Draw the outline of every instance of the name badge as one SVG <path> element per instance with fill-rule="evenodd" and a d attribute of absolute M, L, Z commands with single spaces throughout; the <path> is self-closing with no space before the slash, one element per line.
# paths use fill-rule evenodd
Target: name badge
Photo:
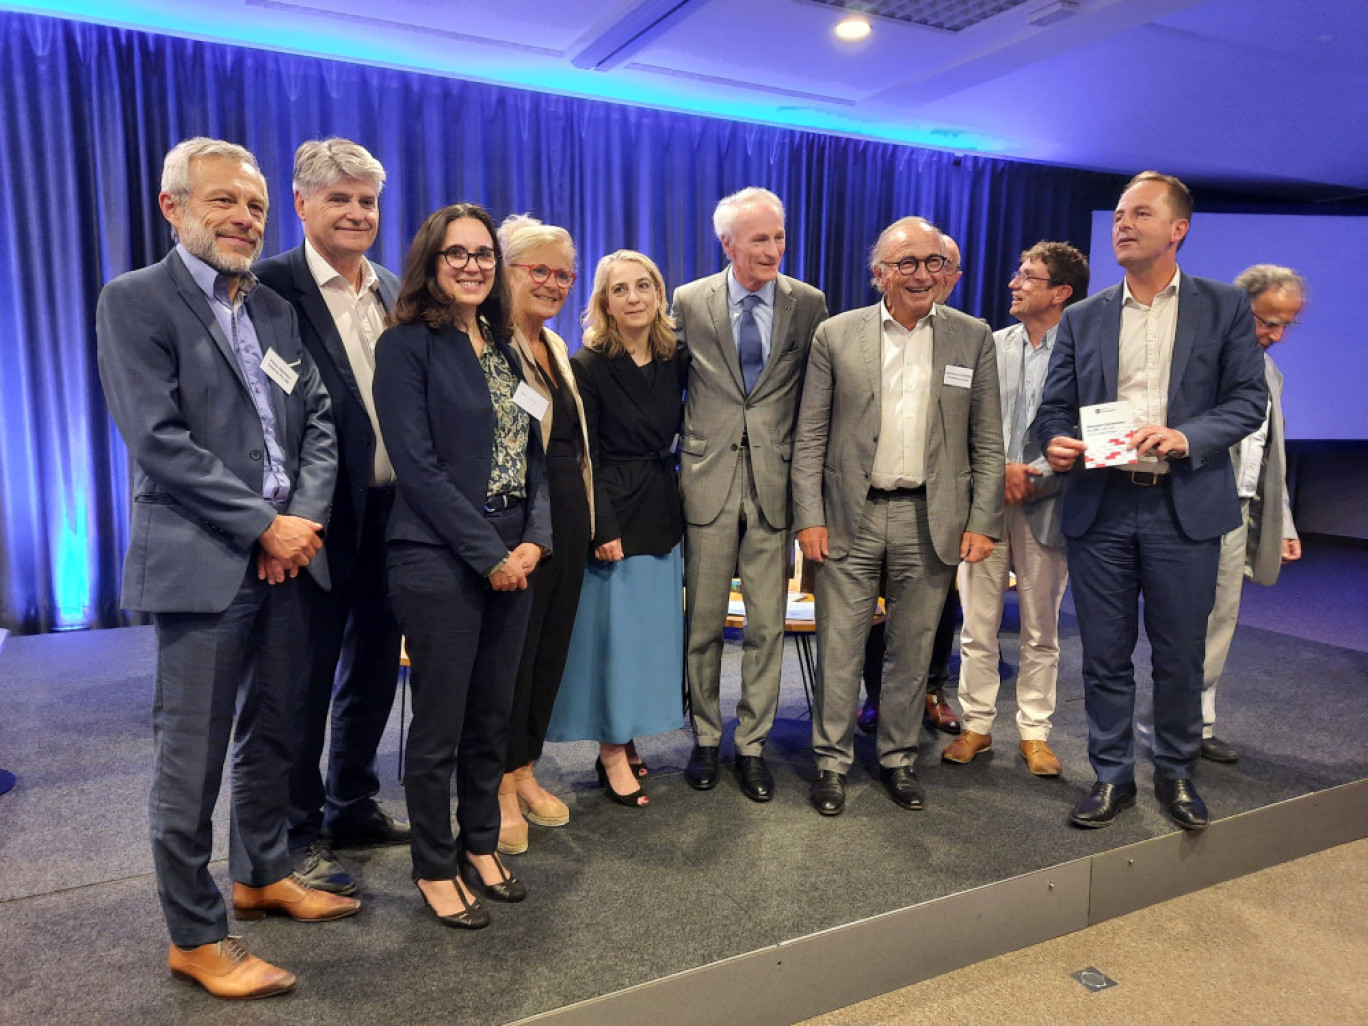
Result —
<path fill-rule="evenodd" d="M 272 347 L 266 353 L 262 359 L 260 366 L 263 372 L 287 394 L 291 394 L 299 378 L 299 373 L 294 368 L 302 361 L 297 361 L 295 365 L 288 364 Z"/>
<path fill-rule="evenodd" d="M 973 368 L 957 365 L 947 365 L 945 369 L 943 383 L 948 386 L 970 389 L 973 379 Z"/>
<path fill-rule="evenodd" d="M 549 407 L 549 399 L 543 396 L 523 381 L 519 383 L 512 397 L 514 402 L 540 423 Z"/>

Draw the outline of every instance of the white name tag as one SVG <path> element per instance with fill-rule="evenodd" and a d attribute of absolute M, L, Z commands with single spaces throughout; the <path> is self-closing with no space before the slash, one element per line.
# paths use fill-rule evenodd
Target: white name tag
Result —
<path fill-rule="evenodd" d="M 300 374 L 293 368 L 299 365 L 299 360 L 293 366 L 285 361 L 272 347 L 267 351 L 260 364 L 262 371 L 287 394 L 291 394 Z"/>
<path fill-rule="evenodd" d="M 968 367 L 956 365 L 947 365 L 945 369 L 943 384 L 966 389 L 971 387 L 973 378 L 973 369 Z"/>
<path fill-rule="evenodd" d="M 519 383 L 513 395 L 514 402 L 531 416 L 540 422 L 544 416 L 549 406 L 549 399 L 537 392 L 524 381 Z"/>

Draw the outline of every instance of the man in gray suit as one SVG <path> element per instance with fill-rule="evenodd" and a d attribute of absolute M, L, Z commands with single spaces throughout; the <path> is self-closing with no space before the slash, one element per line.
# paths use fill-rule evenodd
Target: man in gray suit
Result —
<path fill-rule="evenodd" d="M 320 552 L 336 469 L 336 448 L 326 392 L 300 341 L 292 308 L 268 289 L 258 287 L 249 269 L 261 246 L 268 204 L 266 184 L 251 153 L 231 143 L 197 137 L 180 143 L 165 157 L 159 202 L 178 244 L 159 264 L 122 275 L 103 288 L 97 308 L 98 364 L 108 406 L 134 462 L 132 523 L 123 576 L 122 605 L 154 615 L 158 652 L 153 711 L 154 755 L 150 824 L 159 895 L 172 941 L 168 958 L 172 973 L 224 998 L 257 998 L 292 988 L 294 976 L 253 956 L 228 932 L 225 904 L 209 873 L 213 811 L 231 738 L 233 769 L 229 866 L 237 919 L 280 913 L 311 922 L 355 914 L 360 902 L 303 886 L 293 874 L 287 846 L 287 776 L 291 763 L 294 696 L 303 667 L 306 621 L 298 574 L 304 569 L 327 588 L 327 565 Z"/>
<path fill-rule="evenodd" d="M 1055 703 L 1059 653 L 1058 612 L 1067 581 L 1064 539 L 1060 526 L 1060 497 L 1064 479 L 1050 470 L 1039 443 L 1029 430 L 1041 397 L 1057 327 L 1066 307 L 1086 297 L 1089 278 L 1087 259 L 1067 242 L 1041 242 L 1022 253 L 1020 267 L 1009 283 L 1012 293 L 1011 311 L 1020 323 L 994 333 L 1000 383 L 1005 449 L 1004 523 L 1001 540 L 987 560 L 959 565 L 958 580 L 963 613 L 959 693 L 965 729 L 941 754 L 944 761 L 961 765 L 992 749 L 992 731 L 1000 680 L 998 634 L 1011 572 L 1015 570 L 1020 616 L 1020 669 L 1016 691 L 1020 753 L 1036 776 L 1058 776 L 1061 766 L 1048 744 Z"/>
<path fill-rule="evenodd" d="M 789 523 L 789 470 L 798 400 L 813 334 L 828 312 L 821 291 L 778 272 L 786 247 L 783 202 L 769 190 L 751 187 L 721 199 L 714 213 L 714 229 L 730 262 L 724 271 L 679 287 L 672 302 L 678 337 L 691 356 L 680 451 L 681 484 L 686 522 L 687 672 L 696 742 L 685 774 L 695 790 L 709 790 L 717 784 L 723 723 L 718 696 L 722 640 L 732 577 L 739 571 L 746 609 L 738 719 L 734 739 L 741 790 L 750 799 L 763 803 L 773 796 L 774 780 L 762 757 L 778 704 L 786 606 Z"/>
<path fill-rule="evenodd" d="M 907 217 L 886 227 L 873 247 L 869 266 L 884 301 L 825 321 L 814 338 L 794 448 L 794 517 L 804 557 L 816 563 L 818 674 L 813 717 L 813 740 L 818 772 L 810 799 L 822 815 L 837 815 L 844 810 L 846 776 L 853 762 L 853 739 L 862 652 L 876 607 L 881 575 L 886 574 L 888 662 L 876 741 L 881 775 L 894 801 L 907 810 L 924 808 L 924 795 L 914 768 L 932 637 L 958 562 L 979 562 L 991 553 L 1002 526 L 1004 466 L 997 367 L 991 333 L 983 322 L 934 303 L 945 258 L 942 234 L 923 218 Z"/>
<path fill-rule="evenodd" d="M 1222 536 L 1214 605 L 1207 624 L 1201 703 L 1203 726 L 1199 757 L 1218 763 L 1238 762 L 1238 751 L 1214 734 L 1216 694 L 1236 627 L 1245 577 L 1265 587 L 1276 583 L 1282 564 L 1301 558 L 1301 544 L 1293 520 L 1286 483 L 1285 436 L 1281 397 L 1284 379 L 1267 350 L 1283 339 L 1286 329 L 1295 323 L 1305 303 L 1306 282 L 1294 269 L 1268 264 L 1247 267 L 1233 282 L 1249 295 L 1257 341 L 1264 351 L 1264 369 L 1269 398 L 1266 415 L 1261 427 L 1230 449 L 1242 514 L 1241 524 Z M 1136 729 L 1146 747 L 1152 744 L 1153 699 L 1138 691 Z"/>

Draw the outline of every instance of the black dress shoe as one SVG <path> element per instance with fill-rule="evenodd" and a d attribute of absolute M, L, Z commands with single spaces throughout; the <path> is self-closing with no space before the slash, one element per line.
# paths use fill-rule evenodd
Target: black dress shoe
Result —
<path fill-rule="evenodd" d="M 1238 761 L 1239 755 L 1230 745 L 1218 738 L 1213 737 L 1202 739 L 1200 747 L 1200 756 L 1205 759 L 1220 763 L 1234 763 Z"/>
<path fill-rule="evenodd" d="M 1073 825 L 1085 828 L 1099 828 L 1109 826 L 1121 810 L 1134 804 L 1137 792 L 1135 784 L 1117 785 L 1096 781 L 1088 793 L 1074 805 L 1069 818 Z"/>
<path fill-rule="evenodd" d="M 685 771 L 686 782 L 695 790 L 712 790 L 719 780 L 719 747 L 695 745 Z"/>
<path fill-rule="evenodd" d="M 1181 829 L 1195 831 L 1205 829 L 1209 822 L 1208 809 L 1189 778 L 1170 779 L 1155 777 L 1155 794 L 1168 815 Z"/>
<path fill-rule="evenodd" d="M 846 782 L 845 775 L 832 771 L 819 771 L 810 793 L 811 802 L 818 812 L 825 816 L 836 816 L 844 811 L 846 796 Z"/>
<path fill-rule="evenodd" d="M 527 896 L 527 891 L 524 883 L 509 872 L 496 852 L 493 856 L 500 880 L 493 884 L 485 883 L 477 868 L 466 853 L 461 854 L 461 865 L 467 879 L 474 888 L 493 900 L 508 903 L 522 902 Z"/>
<path fill-rule="evenodd" d="M 330 829 L 332 847 L 339 848 L 373 845 L 394 845 L 410 843 L 411 829 L 408 823 L 391 816 L 378 806 L 374 806 L 368 815 L 345 824 L 334 824 Z"/>
<path fill-rule="evenodd" d="M 761 756 L 737 756 L 737 765 L 741 790 L 746 797 L 756 802 L 769 802 L 773 796 L 775 786 L 773 777 Z"/>
<path fill-rule="evenodd" d="M 863 733 L 872 734 L 877 732 L 879 716 L 879 702 L 868 698 L 863 705 L 857 717 L 857 726 Z"/>
<path fill-rule="evenodd" d="M 880 775 L 893 801 L 904 809 L 919 811 L 925 808 L 924 790 L 912 766 L 908 766 L 881 768 Z"/>

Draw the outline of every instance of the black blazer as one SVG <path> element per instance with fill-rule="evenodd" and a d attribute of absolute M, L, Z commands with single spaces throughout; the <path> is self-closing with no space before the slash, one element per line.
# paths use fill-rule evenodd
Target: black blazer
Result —
<path fill-rule="evenodd" d="M 509 551 L 482 512 L 490 478 L 496 419 L 485 376 L 467 334 L 453 327 L 435 333 L 420 321 L 388 328 L 377 343 L 377 363 L 373 389 L 378 418 L 397 477 L 398 491 L 387 528 L 387 539 L 446 546 L 483 578 Z M 552 542 L 544 458 L 540 434 L 534 422 L 528 431 L 526 521 L 522 539 L 550 550 Z M 493 343 L 519 379 L 523 378 L 521 363 L 507 341 L 498 338 Z"/>
<path fill-rule="evenodd" d="M 667 554 L 683 537 L 683 521 L 674 446 L 682 421 L 682 397 L 687 377 L 688 353 L 681 347 L 670 361 L 656 361 L 653 385 L 628 354 L 610 358 L 584 347 L 571 360 L 585 412 L 594 477 L 596 524 L 594 546 L 620 537 L 625 555 Z"/>
<path fill-rule="evenodd" d="M 253 270 L 260 281 L 291 304 L 297 311 L 300 337 L 314 361 L 331 400 L 331 410 L 338 438 L 338 472 L 326 542 L 333 583 L 347 580 L 356 561 L 376 443 L 376 438 L 337 326 L 307 264 L 303 243 L 298 247 L 258 263 Z M 392 309 L 400 286 L 395 275 L 372 261 L 379 283 L 380 297 L 386 313 Z"/>

